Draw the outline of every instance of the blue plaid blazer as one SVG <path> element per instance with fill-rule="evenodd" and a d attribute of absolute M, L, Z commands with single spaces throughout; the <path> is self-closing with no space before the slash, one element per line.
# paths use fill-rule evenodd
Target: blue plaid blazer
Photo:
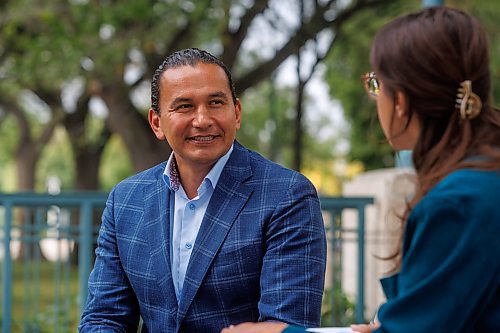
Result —
<path fill-rule="evenodd" d="M 220 177 L 199 230 L 187 270 L 181 300 L 177 301 L 173 286 L 170 259 L 169 192 L 162 178 L 165 162 L 121 182 L 110 193 L 103 216 L 96 252 L 96 262 L 89 279 L 89 294 L 79 327 L 79 332 L 137 332 L 140 316 L 143 321 L 142 332 L 188 332 L 219 333 L 223 327 L 241 322 L 276 320 L 307 327 L 319 326 L 326 260 L 326 241 L 318 196 L 312 184 L 302 175 L 271 162 L 235 142 L 234 149 Z"/>

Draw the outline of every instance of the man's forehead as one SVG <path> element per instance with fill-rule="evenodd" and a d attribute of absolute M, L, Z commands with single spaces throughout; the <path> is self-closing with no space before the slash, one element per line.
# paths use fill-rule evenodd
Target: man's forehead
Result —
<path fill-rule="evenodd" d="M 229 80 L 224 70 L 219 65 L 208 63 L 201 63 L 201 62 L 195 65 L 182 65 L 166 69 L 160 79 L 161 88 L 166 88 L 173 85 L 177 87 L 186 86 L 194 89 L 197 85 L 200 88 L 204 88 L 207 86 L 214 86 L 212 90 L 215 92 L 223 90 L 226 94 L 231 92 Z"/>

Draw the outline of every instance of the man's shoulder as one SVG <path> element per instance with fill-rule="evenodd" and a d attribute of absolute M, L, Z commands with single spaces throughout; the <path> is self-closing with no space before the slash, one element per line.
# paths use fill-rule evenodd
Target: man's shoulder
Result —
<path fill-rule="evenodd" d="M 296 172 L 283 166 L 266 158 L 259 153 L 255 151 L 245 147 L 240 144 L 235 145 L 235 150 L 239 159 L 241 159 L 237 163 L 246 161 L 244 159 L 248 159 L 249 166 L 254 170 L 262 170 L 269 169 L 273 171 L 279 172 L 290 173 L 294 173 Z"/>
<path fill-rule="evenodd" d="M 259 179 L 276 179 L 287 180 L 293 182 L 310 182 L 305 176 L 298 172 L 268 159 L 257 152 L 242 146 L 238 148 L 244 151 L 242 153 L 247 155 L 248 160 L 247 160 L 249 168 L 251 169 L 254 180 Z"/>
<path fill-rule="evenodd" d="M 161 178 L 164 171 L 166 165 L 166 161 L 163 162 L 152 167 L 135 174 L 119 182 L 115 187 L 115 191 L 129 191 L 134 188 L 142 187 L 156 183 Z"/>

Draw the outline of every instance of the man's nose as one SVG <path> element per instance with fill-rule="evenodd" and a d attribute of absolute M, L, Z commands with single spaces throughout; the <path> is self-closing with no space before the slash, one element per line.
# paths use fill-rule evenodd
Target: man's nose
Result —
<path fill-rule="evenodd" d="M 213 122 L 213 120 L 208 109 L 205 105 L 202 105 L 197 107 L 194 117 L 193 122 L 193 126 L 196 127 L 206 127 L 210 126 Z"/>

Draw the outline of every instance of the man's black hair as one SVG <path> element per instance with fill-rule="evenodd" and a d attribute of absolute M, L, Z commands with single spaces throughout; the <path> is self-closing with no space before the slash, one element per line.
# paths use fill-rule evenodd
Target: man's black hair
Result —
<path fill-rule="evenodd" d="M 190 66 L 194 66 L 199 63 L 214 64 L 222 68 L 226 74 L 231 92 L 233 101 L 233 103 L 236 103 L 236 93 L 231 74 L 223 62 L 208 52 L 206 51 L 195 48 L 190 48 L 177 51 L 168 56 L 156 70 L 153 76 L 151 87 L 151 106 L 154 111 L 159 114 L 160 112 L 159 106 L 160 82 L 161 76 L 167 69 L 190 65 Z"/>

